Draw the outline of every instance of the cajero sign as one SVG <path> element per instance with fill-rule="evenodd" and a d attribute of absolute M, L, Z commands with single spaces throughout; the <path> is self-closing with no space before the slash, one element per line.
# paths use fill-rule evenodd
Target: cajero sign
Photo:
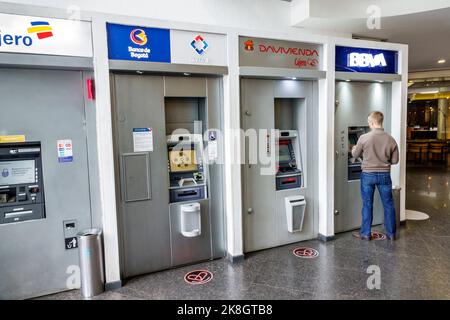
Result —
<path fill-rule="evenodd" d="M 92 57 L 91 25 L 89 22 L 47 18 L 6 14 L 0 13 L 0 52 L 56 55 L 67 56 Z"/>

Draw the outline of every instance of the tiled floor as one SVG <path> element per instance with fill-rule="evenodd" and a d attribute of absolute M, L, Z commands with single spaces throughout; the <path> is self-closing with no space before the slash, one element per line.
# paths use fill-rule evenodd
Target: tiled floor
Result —
<path fill-rule="evenodd" d="M 408 221 L 407 225 L 400 230 L 400 238 L 393 243 L 382 241 L 365 242 L 354 239 L 350 233 L 339 234 L 334 241 L 326 243 L 314 240 L 249 254 L 244 261 L 232 265 L 224 259 L 138 277 L 131 279 L 120 289 L 105 293 L 93 299 L 289 299 L 450 299 L 450 191 L 449 187 L 450 171 L 445 169 L 409 168 L 407 176 L 407 209 L 422 211 L 427 213 L 432 217 L 426 221 Z M 186 284 L 183 279 L 185 272 L 200 268 L 209 269 L 214 275 L 213 280 L 205 285 L 195 286 Z M 370 274 L 366 273 L 369 265 L 378 265 L 381 271 L 381 289 L 367 289 L 367 281 Z M 294 256 L 291 250 L 300 245 L 316 248 L 320 254 L 317 259 L 302 259 Z M 46 299 L 81 299 L 79 291 L 70 291 L 42 298 Z"/>

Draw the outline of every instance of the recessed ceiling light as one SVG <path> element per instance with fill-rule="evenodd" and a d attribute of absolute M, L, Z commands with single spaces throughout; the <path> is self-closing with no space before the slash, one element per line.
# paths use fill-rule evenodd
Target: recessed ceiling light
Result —
<path fill-rule="evenodd" d="M 291 80 L 297 80 L 297 78 L 296 77 L 292 77 Z"/>
<path fill-rule="evenodd" d="M 185 72 L 183 73 L 185 76 L 189 76 L 191 74 L 189 73 Z"/>
<path fill-rule="evenodd" d="M 348 79 L 344 81 L 349 82 L 352 80 Z"/>
<path fill-rule="evenodd" d="M 379 83 L 383 83 L 385 81 L 379 80 L 378 81 Z"/>
<path fill-rule="evenodd" d="M 422 91 L 419 93 L 424 94 L 435 94 L 439 92 L 439 90 L 432 90 L 430 91 Z"/>
<path fill-rule="evenodd" d="M 441 59 L 437 61 L 439 64 L 442 64 L 446 62 L 446 60 L 445 59 Z"/>

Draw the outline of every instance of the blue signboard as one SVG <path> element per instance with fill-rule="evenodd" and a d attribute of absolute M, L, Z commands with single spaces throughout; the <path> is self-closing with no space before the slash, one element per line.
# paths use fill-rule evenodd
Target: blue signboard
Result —
<path fill-rule="evenodd" d="M 171 61 L 170 44 L 170 29 L 149 28 L 114 24 L 107 23 L 108 47 L 109 59 L 120 60 L 126 60 L 150 62 L 159 62 L 170 63 Z"/>
<path fill-rule="evenodd" d="M 397 74 L 398 53 L 397 51 L 350 47 L 336 46 L 336 71 L 347 72 L 383 73 L 388 74 Z"/>

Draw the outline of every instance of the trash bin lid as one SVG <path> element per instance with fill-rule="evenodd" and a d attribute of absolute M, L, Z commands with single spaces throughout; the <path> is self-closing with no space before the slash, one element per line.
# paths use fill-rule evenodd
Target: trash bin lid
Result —
<path fill-rule="evenodd" d="M 88 229 L 85 229 L 81 231 L 76 235 L 79 237 L 85 237 L 98 236 L 102 234 L 102 230 L 98 228 L 92 228 Z"/>

